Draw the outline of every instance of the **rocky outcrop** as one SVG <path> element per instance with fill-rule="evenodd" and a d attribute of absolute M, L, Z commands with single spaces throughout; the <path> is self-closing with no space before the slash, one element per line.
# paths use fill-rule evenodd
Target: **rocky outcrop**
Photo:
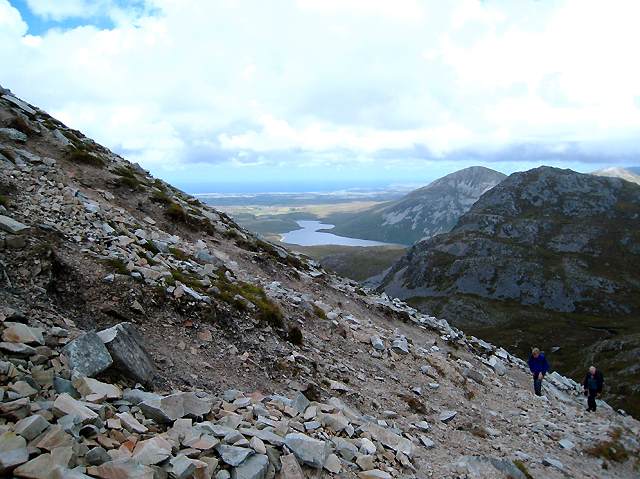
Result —
<path fill-rule="evenodd" d="M 369 212 L 362 212 L 345 224 L 338 225 L 331 231 L 334 233 L 393 243 L 410 244 L 451 230 L 456 224 L 460 216 L 469 210 L 481 195 L 501 182 L 507 175 L 484 167 L 477 166 L 461 170 L 434 181 L 426 186 L 415 190 L 389 205 L 385 204 L 382 208 L 378 207 Z"/>
<path fill-rule="evenodd" d="M 603 337 L 604 329 L 621 331 L 634 324 L 639 310 L 640 232 L 640 188 L 624 180 L 581 174 L 572 171 L 543 167 L 531 171 L 514 174 L 480 198 L 471 210 L 461 217 L 453 231 L 417 244 L 394 267 L 384 280 L 382 289 L 390 295 L 404 299 L 415 298 L 425 312 L 436 313 L 448 318 L 456 325 L 476 333 L 505 325 L 510 334 L 503 335 L 501 344 L 511 347 L 524 337 L 523 329 L 534 332 L 546 346 L 582 349 L 586 341 L 594 343 Z M 544 328 L 545 319 L 567 323 L 562 329 Z M 569 314 L 584 317 L 577 325 Z M 519 352 L 526 355 L 527 343 Z M 496 333 L 491 339 L 498 342 Z"/>

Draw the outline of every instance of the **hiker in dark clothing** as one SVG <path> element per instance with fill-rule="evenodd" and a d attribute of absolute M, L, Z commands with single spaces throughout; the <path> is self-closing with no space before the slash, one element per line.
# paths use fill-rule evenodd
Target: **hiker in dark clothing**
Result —
<path fill-rule="evenodd" d="M 548 361 L 538 348 L 533 349 L 528 362 L 530 371 L 532 374 L 534 382 L 534 391 L 537 396 L 542 396 L 541 392 L 542 380 L 547 371 L 550 369 L 550 365 Z"/>
<path fill-rule="evenodd" d="M 591 366 L 586 376 L 584 383 L 584 390 L 585 396 L 588 390 L 588 406 L 587 411 L 592 412 L 596 412 L 596 397 L 600 397 L 603 387 L 603 376 L 602 372 L 596 370 L 595 366 Z"/>

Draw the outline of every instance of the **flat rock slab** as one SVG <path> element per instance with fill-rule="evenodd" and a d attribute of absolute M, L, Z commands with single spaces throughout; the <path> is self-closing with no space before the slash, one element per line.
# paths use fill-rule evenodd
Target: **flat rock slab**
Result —
<path fill-rule="evenodd" d="M 73 414 L 77 414 L 81 419 L 84 424 L 92 423 L 96 422 L 99 417 L 96 413 L 80 402 L 74 399 L 68 394 L 64 393 L 64 394 L 59 395 L 53 405 L 53 413 L 58 417 Z"/>
<path fill-rule="evenodd" d="M 20 465 L 26 463 L 29 459 L 29 450 L 26 446 L 25 448 L 15 449 L 10 451 L 6 451 L 0 452 L 0 476 L 4 476 Z"/>
<path fill-rule="evenodd" d="M 260 454 L 256 454 L 249 457 L 241 464 L 233 469 L 231 475 L 231 479 L 265 479 L 269 465 L 269 460 L 268 456 Z"/>
<path fill-rule="evenodd" d="M 129 458 L 108 462 L 99 466 L 92 466 L 87 468 L 87 474 L 100 479 L 121 479 L 125 478 L 148 479 L 155 479 L 154 470 L 147 466 L 142 465 L 138 462 L 130 458 Z"/>
<path fill-rule="evenodd" d="M 289 454 L 280 457 L 281 465 L 281 472 L 283 479 L 304 479 L 305 477 L 299 464 L 294 454 Z"/>
<path fill-rule="evenodd" d="M 254 454 L 253 450 L 248 448 L 225 445 L 221 444 L 216 447 L 217 452 L 219 453 L 221 458 L 225 463 L 230 465 L 236 467 L 243 463 L 248 457 Z"/>
<path fill-rule="evenodd" d="M 14 234 L 26 234 L 30 233 L 30 227 L 1 214 L 0 216 L 0 229 L 9 233 Z"/>
<path fill-rule="evenodd" d="M 305 463 L 312 467 L 319 469 L 323 467 L 327 457 L 326 444 L 322 441 L 314 439 L 304 434 L 298 433 L 290 433 L 285 436 L 285 444 L 296 456 L 296 457 L 300 462 Z"/>
<path fill-rule="evenodd" d="M 457 411 L 442 411 L 438 419 L 442 422 L 447 422 L 454 418 L 457 415 Z"/>
<path fill-rule="evenodd" d="M 33 345 L 33 344 L 40 345 L 44 345 L 43 332 L 43 328 L 33 328 L 21 323 L 5 322 L 6 329 L 2 332 L 2 340 L 11 343 L 21 343 Z"/>

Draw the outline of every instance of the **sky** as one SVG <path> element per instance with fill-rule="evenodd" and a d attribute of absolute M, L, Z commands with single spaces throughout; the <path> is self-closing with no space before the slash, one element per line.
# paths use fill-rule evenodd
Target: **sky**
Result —
<path fill-rule="evenodd" d="M 636 0 L 272 0 L 0 0 L 0 85 L 162 179 L 190 193 L 233 192 L 327 191 L 358 187 L 379 188 L 394 184 L 423 185 L 465 167 L 481 165 L 507 174 L 546 165 L 588 172 L 608 166 L 634 167 L 640 165 L 640 63 L 638 59 L 640 3 Z"/>

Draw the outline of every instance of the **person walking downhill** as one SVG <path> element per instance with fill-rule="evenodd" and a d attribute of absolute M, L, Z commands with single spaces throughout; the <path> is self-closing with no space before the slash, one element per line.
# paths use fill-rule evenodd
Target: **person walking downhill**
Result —
<path fill-rule="evenodd" d="M 596 412 L 596 398 L 601 395 L 603 387 L 603 375 L 601 371 L 597 371 L 595 366 L 591 366 L 588 371 L 584 382 L 584 390 L 585 396 L 588 391 L 588 398 L 587 402 L 588 406 L 587 411 L 592 412 Z"/>
<path fill-rule="evenodd" d="M 542 396 L 541 390 L 543 377 L 550 368 L 550 364 L 544 355 L 540 353 L 539 348 L 534 348 L 529 358 L 528 364 L 533 377 L 535 394 L 538 396 Z"/>

